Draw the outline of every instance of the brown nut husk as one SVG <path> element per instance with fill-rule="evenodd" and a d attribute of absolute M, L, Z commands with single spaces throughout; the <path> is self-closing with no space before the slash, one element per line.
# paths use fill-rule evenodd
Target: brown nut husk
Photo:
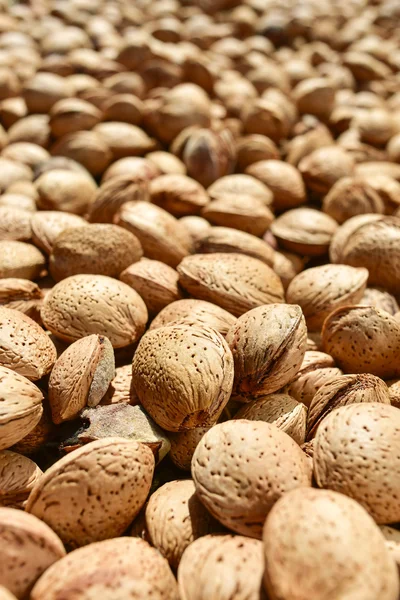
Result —
<path fill-rule="evenodd" d="M 196 325 L 172 325 L 151 330 L 144 335 L 134 355 L 132 367 L 132 384 L 142 405 L 158 425 L 169 431 L 178 431 L 215 423 L 229 399 L 232 390 L 233 378 L 233 361 L 231 352 L 223 337 L 216 331 L 208 327 Z M 149 364 L 155 365 L 149 370 Z"/>
<path fill-rule="evenodd" d="M 190 299 L 183 299 L 172 303 L 165 307 L 154 319 L 150 325 L 150 330 L 168 325 L 179 324 L 195 324 L 210 327 L 214 329 L 224 336 L 226 335 L 230 327 L 236 322 L 236 318 L 232 314 L 213 303 L 202 300 Z"/>
<path fill-rule="evenodd" d="M 332 237 L 338 228 L 338 224 L 331 217 L 320 212 L 314 209 L 304 207 L 290 210 L 284 213 L 271 223 L 270 230 L 284 248 L 290 251 L 309 256 L 316 256 L 325 254 L 328 250 Z"/>
<path fill-rule="evenodd" d="M 215 518 L 224 525 L 237 533 L 260 539 L 265 519 L 275 502 L 286 492 L 297 487 L 306 487 L 311 485 L 311 472 L 305 455 L 298 445 L 286 434 L 273 425 L 265 422 L 238 419 L 215 425 L 201 439 L 194 453 L 192 461 L 192 474 L 198 497 Z"/>
<path fill-rule="evenodd" d="M 385 542 L 377 526 L 363 508 L 353 500 L 335 492 L 308 488 L 295 490 L 288 493 L 275 504 L 267 520 L 263 531 L 265 565 L 264 583 L 270 598 L 285 600 L 322 600 L 330 597 L 340 599 L 348 598 L 396 600 L 399 590 L 398 578 L 394 562 L 385 546 Z"/>
<path fill-rule="evenodd" d="M 116 437 L 111 437 L 92 442 L 62 458 L 49 468 L 34 487 L 28 499 L 26 511 L 36 516 L 49 525 L 69 547 L 77 547 L 112 537 L 116 537 L 122 534 L 141 509 L 149 492 L 154 469 L 154 455 L 144 444 Z"/>
<path fill-rule="evenodd" d="M 324 419 L 317 431 L 314 447 L 314 476 L 319 487 L 324 487 L 346 494 L 359 502 L 371 515 L 378 524 L 394 523 L 400 520 L 398 499 L 400 479 L 394 474 L 399 470 L 398 433 L 400 422 L 400 414 L 398 409 L 393 406 L 381 403 L 365 403 L 345 406 L 334 411 Z"/>
<path fill-rule="evenodd" d="M 0 506 L 23 509 L 32 488 L 43 473 L 36 463 L 27 457 L 12 451 L 6 450 L 0 451 Z"/>
<path fill-rule="evenodd" d="M 232 351 L 235 368 L 235 375 L 233 391 L 235 398 L 245 402 L 251 401 L 254 397 L 263 396 L 275 392 L 291 381 L 296 374 L 303 360 L 306 349 L 307 339 L 307 330 L 300 306 L 283 304 L 271 304 L 258 307 L 242 315 L 228 332 L 226 339 Z"/>

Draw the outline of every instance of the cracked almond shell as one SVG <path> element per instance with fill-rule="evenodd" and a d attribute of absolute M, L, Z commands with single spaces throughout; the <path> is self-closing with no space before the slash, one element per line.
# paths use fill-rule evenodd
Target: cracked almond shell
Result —
<path fill-rule="evenodd" d="M 154 319 L 150 326 L 150 330 L 168 325 L 183 324 L 191 324 L 203 325 L 214 329 L 224 336 L 225 336 L 231 326 L 236 322 L 236 318 L 232 314 L 215 304 L 203 300 L 191 299 L 183 299 L 174 302 L 165 307 Z"/>
<path fill-rule="evenodd" d="M 23 509 L 32 488 L 43 473 L 36 463 L 27 457 L 19 453 L 7 450 L 4 450 L 0 452 L 0 506 Z"/>
<path fill-rule="evenodd" d="M 154 468 L 154 456 L 150 449 L 143 444 L 117 437 L 109 437 L 88 444 L 72 452 L 59 460 L 48 469 L 34 487 L 28 499 L 26 511 L 36 516 L 49 525 L 60 537 L 68 547 L 77 547 L 121 535 L 136 516 L 144 504 L 150 489 Z"/>

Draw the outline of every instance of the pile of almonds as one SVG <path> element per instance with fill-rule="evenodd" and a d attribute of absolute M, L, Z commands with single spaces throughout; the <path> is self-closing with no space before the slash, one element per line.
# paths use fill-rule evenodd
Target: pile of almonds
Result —
<path fill-rule="evenodd" d="M 395 0 L 0 0 L 0 600 L 400 600 L 400 4 Z"/>

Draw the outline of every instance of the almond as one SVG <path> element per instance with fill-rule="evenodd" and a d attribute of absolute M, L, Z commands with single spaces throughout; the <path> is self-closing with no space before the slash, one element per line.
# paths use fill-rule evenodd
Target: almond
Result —
<path fill-rule="evenodd" d="M 244 231 L 257 236 L 262 236 L 271 224 L 273 222 L 274 216 L 270 209 L 266 206 L 264 201 L 253 196 L 238 196 L 231 194 L 212 201 L 202 211 L 202 216 L 215 225 L 219 225 Z"/>
<path fill-rule="evenodd" d="M 199 442 L 203 436 L 211 427 L 199 427 L 192 429 L 175 433 L 170 433 L 171 448 L 169 456 L 174 465 L 183 470 L 190 471 L 192 458 L 195 450 Z"/>
<path fill-rule="evenodd" d="M 111 151 L 113 156 L 114 160 L 129 156 L 140 156 L 150 151 L 155 149 L 156 142 L 151 138 L 140 128 L 130 124 L 116 121 L 100 123 L 94 127 L 93 131 L 98 134 Z"/>
<path fill-rule="evenodd" d="M 45 259 L 42 253 L 33 245 L 18 241 L 8 240 L 4 240 L 0 242 L 0 278 L 13 278 L 36 279 L 42 274 L 45 266 Z"/>
<path fill-rule="evenodd" d="M 272 193 L 267 184 L 264 184 L 257 176 L 253 176 L 249 174 L 233 174 L 221 178 L 214 182 L 207 190 L 211 199 L 214 200 L 221 200 L 227 197 L 240 195 L 243 196 L 255 198 L 262 201 L 266 206 L 270 206 L 272 203 L 273 197 Z"/>
<path fill-rule="evenodd" d="M 43 297 L 43 293 L 37 284 L 26 279 L 12 278 L 4 278 L 0 280 L 0 306 L 11 309 L 17 310 L 25 314 L 29 317 L 36 321 L 40 318 L 40 309 Z"/>
<path fill-rule="evenodd" d="M 212 227 L 203 237 L 199 239 L 195 245 L 195 251 L 200 254 L 205 253 L 227 253 L 231 252 L 251 256 L 260 260 L 271 267 L 274 261 L 274 250 L 266 243 L 255 236 L 245 232 L 226 227 Z"/>
<path fill-rule="evenodd" d="M 52 155 L 66 157 L 72 159 L 78 162 L 83 166 L 94 176 L 101 175 L 109 165 L 112 160 L 113 155 L 107 143 L 101 135 L 95 131 L 78 131 L 78 132 L 67 134 L 58 139 L 51 149 Z"/>
<path fill-rule="evenodd" d="M 36 463 L 21 454 L 7 450 L 0 451 L 0 506 L 3 506 L 23 509 L 26 501 L 33 486 L 43 473 Z"/>
<path fill-rule="evenodd" d="M 390 294 L 384 290 L 377 288 L 367 287 L 364 292 L 363 296 L 358 304 L 369 306 L 374 306 L 374 307 L 385 311 L 394 316 L 400 309 L 395 297 Z"/>
<path fill-rule="evenodd" d="M 124 365 L 115 369 L 115 375 L 110 384 L 108 389 L 101 402 L 102 405 L 122 403 L 127 403 L 133 405 L 140 403 L 133 388 L 132 381 L 132 367 L 130 363 L 129 365 Z"/>
<path fill-rule="evenodd" d="M 51 253 L 56 238 L 67 229 L 86 226 L 87 222 L 82 217 L 68 212 L 58 211 L 46 211 L 42 210 L 34 214 L 31 219 L 32 237 L 34 244 L 47 254 Z"/>
<path fill-rule="evenodd" d="M 385 206 L 381 197 L 374 187 L 370 185 L 365 181 L 354 177 L 343 177 L 336 182 L 331 188 L 323 200 L 323 211 L 341 224 L 354 216 L 367 213 L 385 214 Z"/>
<path fill-rule="evenodd" d="M 130 201 L 147 201 L 149 197 L 147 185 L 145 182 L 137 182 L 135 178 L 128 175 L 114 176 L 109 181 L 108 179 L 102 184 L 97 193 L 95 201 L 89 208 L 89 213 L 88 218 L 90 222 L 99 223 L 112 223 L 116 214 L 123 204 Z M 113 163 L 113 167 L 118 163 Z"/>
<path fill-rule="evenodd" d="M 296 207 L 306 202 L 306 190 L 300 172 L 293 166 L 285 162 L 278 160 L 265 160 L 253 164 L 245 170 L 247 173 L 257 178 L 269 188 L 273 194 L 273 205 L 276 210 L 281 211 Z"/>
<path fill-rule="evenodd" d="M 39 208 L 43 210 L 58 210 L 83 215 L 89 207 L 94 201 L 97 187 L 94 181 L 87 175 L 83 173 L 73 172 L 60 169 L 56 169 L 42 174 L 36 181 L 35 185 L 39 195 L 37 203 Z"/>
<path fill-rule="evenodd" d="M 150 198 L 153 203 L 163 208 L 172 214 L 177 217 L 189 215 L 199 214 L 202 208 L 208 204 L 209 200 L 208 194 L 201 184 L 185 175 L 175 174 L 168 174 L 159 176 L 152 180 L 149 186 Z"/>
<path fill-rule="evenodd" d="M 325 254 L 329 247 L 332 237 L 338 228 L 338 224 L 330 217 L 316 210 L 304 207 L 290 210 L 278 217 L 271 225 L 271 231 L 285 249 L 290 251 L 309 256 L 313 256 Z"/>
<path fill-rule="evenodd" d="M 303 177 L 307 187 L 318 194 L 326 194 L 339 179 L 351 176 L 354 170 L 355 162 L 351 154 L 339 146 L 332 145 L 320 148 L 315 150 L 301 160 L 298 166 L 299 170 Z"/>

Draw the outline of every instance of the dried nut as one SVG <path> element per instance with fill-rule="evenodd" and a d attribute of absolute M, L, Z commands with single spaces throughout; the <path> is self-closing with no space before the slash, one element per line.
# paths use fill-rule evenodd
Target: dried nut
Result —
<path fill-rule="evenodd" d="M 49 172 L 54 170 L 71 171 L 74 173 L 84 174 L 92 180 L 86 168 L 81 164 L 75 160 L 71 158 L 66 157 L 62 156 L 50 156 L 48 159 L 39 165 L 37 165 L 35 169 L 34 174 L 35 183 L 38 178 L 42 175 Z M 38 197 L 38 193 L 35 187 L 36 197 L 35 195 L 36 201 Z"/>
<path fill-rule="evenodd" d="M 11 447 L 12 450 L 21 454 L 29 456 L 41 451 L 44 446 L 49 443 L 52 443 L 58 433 L 57 427 L 53 423 L 51 419 L 51 413 L 50 408 L 47 402 L 43 402 L 43 410 L 37 424 L 18 442 Z"/>
<path fill-rule="evenodd" d="M 367 223 L 381 220 L 384 216 L 377 214 L 364 214 L 353 217 L 348 220 L 337 229 L 332 238 L 329 250 L 330 259 L 332 263 L 336 263 L 343 264 L 345 256 L 344 251 L 348 242 L 357 231 L 360 228 Z"/>
<path fill-rule="evenodd" d="M 125 157 L 134 156 L 140 156 L 155 149 L 155 141 L 151 138 L 140 128 L 130 124 L 116 121 L 105 122 L 100 123 L 94 127 L 93 131 L 98 134 L 103 141 L 110 149 L 115 160 Z"/>
<path fill-rule="evenodd" d="M 143 258 L 123 270 L 120 275 L 121 280 L 135 290 L 143 299 L 150 314 L 156 314 L 169 304 L 182 298 L 182 294 L 178 283 L 179 277 L 178 273 L 174 269 L 163 262 Z"/>
<path fill-rule="evenodd" d="M 323 120 L 328 118 L 334 107 L 336 91 L 334 85 L 326 78 L 309 77 L 300 82 L 295 88 L 293 94 L 298 109 L 301 114 L 307 114 L 314 115 Z"/>
<path fill-rule="evenodd" d="M 28 598 L 32 587 L 37 580 L 47 568 L 65 555 L 65 550 L 59 537 L 44 523 L 35 517 L 13 508 L 0 508 L 0 565 L 0 582 L 19 599 Z"/>
<path fill-rule="evenodd" d="M 57 357 L 56 349 L 49 337 L 39 325 L 29 317 L 17 310 L 0 306 L 0 364 L 34 381 L 39 379 L 48 373 L 52 369 Z"/>
<path fill-rule="evenodd" d="M 385 64 L 371 55 L 365 52 L 350 51 L 343 54 L 343 62 L 344 66 L 348 67 L 354 76 L 358 81 L 368 81 L 384 79 L 390 76 L 391 71 L 389 67 Z"/>
<path fill-rule="evenodd" d="M 400 531 L 392 527 L 381 525 L 380 530 L 385 539 L 386 546 L 396 563 L 399 571 L 400 569 Z"/>
<path fill-rule="evenodd" d="M 197 298 L 215 303 L 236 316 L 240 315 L 257 306 L 274 302 L 283 302 L 284 298 L 283 287 L 279 278 L 267 265 L 252 257 L 234 253 L 219 253 L 203 255 L 199 254 L 185 257 L 177 268 L 180 278 L 180 283 L 191 295 Z"/>
<path fill-rule="evenodd" d="M 231 194 L 212 201 L 202 211 L 202 216 L 215 225 L 230 227 L 250 233 L 257 236 L 262 236 L 273 221 L 274 216 L 270 209 L 266 206 L 264 201 L 253 196 L 238 196 L 235 194 Z"/>
<path fill-rule="evenodd" d="M 136 183 L 147 183 L 161 174 L 160 170 L 149 159 L 140 157 L 130 157 L 122 158 L 112 163 L 107 169 L 103 175 L 102 180 L 102 185 L 111 179 L 118 178 L 123 178 L 131 184 Z"/>
<path fill-rule="evenodd" d="M 202 217 L 194 215 L 195 216 L 188 216 L 180 218 L 180 224 L 183 225 L 191 240 L 193 247 L 196 242 L 203 238 L 211 229 L 211 225 L 207 220 Z M 0 205 L 1 203 L 1 196 L 0 198 Z"/>
<path fill-rule="evenodd" d="M 111 277 L 118 277 L 120 273 L 130 265 L 140 260 L 143 252 L 139 241 L 132 233 L 116 225 L 108 224 L 90 224 L 85 227 L 70 228 L 60 234 L 54 242 L 49 262 L 50 273 L 55 281 L 59 281 L 68 277 L 82 273 L 105 275 Z"/>
<path fill-rule="evenodd" d="M 276 251 L 274 253 L 274 259 L 272 267 L 274 271 L 280 278 L 284 288 L 286 291 L 293 278 L 300 272 L 301 272 L 305 265 L 305 260 L 297 255 L 284 251 L 280 252 Z"/>
<path fill-rule="evenodd" d="M 356 268 L 345 265 L 334 265 L 329 264 L 308 269 L 299 274 L 293 279 L 288 288 L 286 297 L 288 303 L 300 305 L 306 320 L 307 326 L 310 331 L 320 331 L 326 317 L 338 307 L 356 304 L 360 301 L 366 288 L 368 276 L 368 270 L 362 267 Z"/>
<path fill-rule="evenodd" d="M 381 160 L 379 161 L 370 161 L 364 162 L 358 165 L 355 170 L 356 174 L 362 177 L 366 176 L 381 175 L 385 175 L 393 178 L 398 181 L 400 181 L 400 165 L 395 163 Z"/>
<path fill-rule="evenodd" d="M 362 181 L 373 189 L 383 202 L 385 213 L 390 215 L 394 213 L 394 211 L 398 210 L 400 202 L 400 182 L 395 180 L 394 178 L 386 175 L 373 174 L 372 176 L 364 175 Z"/>
<path fill-rule="evenodd" d="M 278 160 L 264 160 L 253 164 L 246 169 L 246 173 L 258 179 L 268 187 L 273 192 L 273 205 L 276 210 L 281 211 L 296 207 L 306 202 L 306 190 L 301 176 L 298 170 L 293 166 L 285 162 Z"/>
<path fill-rule="evenodd" d="M 143 102 L 136 96 L 132 94 L 116 94 L 105 100 L 102 107 L 104 114 L 104 119 L 108 121 L 120 121 L 134 125 L 140 125 L 144 110 Z M 85 127 L 86 129 L 90 129 L 92 127 Z"/>
<path fill-rule="evenodd" d="M 184 228 L 177 219 L 163 209 L 148 202 L 127 202 L 121 208 L 116 219 L 116 223 L 136 235 L 142 246 L 144 254 L 147 258 L 158 260 L 167 264 L 172 267 L 176 267 L 182 259 L 189 253 L 190 243 L 190 239 Z"/>
<path fill-rule="evenodd" d="M 271 223 L 271 231 L 281 245 L 286 249 L 290 251 L 309 256 L 318 256 L 326 253 L 329 247 L 332 237 L 338 228 L 338 224 L 331 217 L 320 212 L 314 209 L 304 207 L 290 210 L 284 213 Z"/>
<path fill-rule="evenodd" d="M 177 569 L 185 549 L 197 539 L 220 528 L 198 499 L 195 492 L 195 486 L 192 480 L 176 480 L 167 483 L 162 486 L 151 495 L 146 507 L 145 514 L 146 524 L 151 544 L 166 558 L 173 569 Z"/>
<path fill-rule="evenodd" d="M 112 223 L 116 214 L 123 204 L 130 201 L 147 201 L 149 197 L 147 184 L 142 182 L 138 182 L 130 176 L 116 176 L 102 184 L 97 193 L 96 199 L 89 209 L 88 219 L 92 222 L 103 223 Z"/>
<path fill-rule="evenodd" d="M 395 297 L 390 294 L 384 290 L 377 288 L 367 287 L 361 299 L 358 303 L 360 305 L 373 306 L 381 310 L 384 310 L 390 314 L 395 315 L 400 309 Z"/>
<path fill-rule="evenodd" d="M 49 146 L 51 132 L 49 124 L 49 117 L 45 114 L 30 114 L 18 120 L 8 129 L 9 143 L 26 142 L 35 143 L 45 148 Z"/>
<path fill-rule="evenodd" d="M 283 390 L 298 401 L 309 407 L 315 395 L 322 386 L 342 375 L 342 371 L 337 367 L 333 358 L 329 355 L 316 350 L 309 350 L 307 347 L 303 361 L 297 373 L 290 383 Z"/>
<path fill-rule="evenodd" d="M 260 260 L 272 268 L 274 260 L 274 250 L 266 243 L 255 236 L 245 232 L 226 227 L 212 227 L 195 245 L 195 251 L 200 254 L 204 253 L 208 254 L 213 253 L 227 253 L 232 252 L 254 257 Z"/>
<path fill-rule="evenodd" d="M 177 157 L 167 152 L 163 151 L 155 151 L 147 154 L 145 158 L 152 162 L 158 170 L 163 174 L 175 174 L 186 175 L 186 168 L 182 161 Z M 1 115 L 1 108 L 0 113 Z"/>
<path fill-rule="evenodd" d="M 235 366 L 235 375 L 233 393 L 239 400 L 247 402 L 255 397 L 270 394 L 278 390 L 291 381 L 299 369 L 305 353 L 307 340 L 307 331 L 305 322 L 300 306 L 284 304 L 271 304 L 258 307 L 242 315 L 227 333 L 226 339 L 232 352 Z"/>
<path fill-rule="evenodd" d="M 287 394 L 278 393 L 262 397 L 255 401 L 245 405 L 235 414 L 235 418 L 256 421 L 263 421 L 273 424 L 292 438 L 299 446 L 305 442 L 306 431 L 307 409 L 305 405 L 297 401 Z"/>
<path fill-rule="evenodd" d="M 8 590 L 4 587 L 0 585 L 0 600 L 17 600 L 17 599 L 14 594 L 13 594 Z"/>
<path fill-rule="evenodd" d="M 102 113 L 92 104 L 78 98 L 70 98 L 58 101 L 50 110 L 50 119 L 49 123 L 51 130 L 53 136 L 57 138 L 61 137 L 65 135 L 79 131 L 92 129 L 102 118 Z"/>
<path fill-rule="evenodd" d="M 94 201 L 97 188 L 95 183 L 87 174 L 59 169 L 46 172 L 36 180 L 36 188 L 39 195 L 37 202 L 38 207 L 43 210 L 58 210 L 82 215 L 87 211 L 89 207 Z"/>
<path fill-rule="evenodd" d="M 82 227 L 88 224 L 82 217 L 68 212 L 56 211 L 38 211 L 31 218 L 32 237 L 33 243 L 47 254 L 51 253 L 56 238 L 66 229 Z"/>
<path fill-rule="evenodd" d="M 34 320 L 38 320 L 43 296 L 42 291 L 37 284 L 26 279 L 12 278 L 4 278 L 0 280 L 0 307 L 18 310 Z"/>
<path fill-rule="evenodd" d="M 280 156 L 279 150 L 275 143 L 269 138 L 265 136 L 257 134 L 252 134 L 239 138 L 236 144 L 237 162 L 240 171 L 245 171 L 247 167 L 257 162 L 267 160 L 278 160 Z"/>
<path fill-rule="evenodd" d="M 130 364 L 116 368 L 114 377 L 111 382 L 109 387 L 101 402 L 102 405 L 122 403 L 127 403 L 135 406 L 139 401 L 132 385 L 132 366 Z"/>
<path fill-rule="evenodd" d="M 34 169 L 43 162 L 50 158 L 48 151 L 36 144 L 25 142 L 16 142 L 5 147 L 1 154 L 4 157 L 17 162 L 25 164 L 32 169 Z"/>
<path fill-rule="evenodd" d="M 183 470 L 190 471 L 191 469 L 191 463 L 194 452 L 199 442 L 203 436 L 211 427 L 200 427 L 176 433 L 170 433 L 171 450 L 170 451 L 169 456 L 174 465 Z"/>
<path fill-rule="evenodd" d="M 271 205 L 273 198 L 271 190 L 261 181 L 251 175 L 243 174 L 233 174 L 221 178 L 212 184 L 207 190 L 211 200 L 221 200 L 235 196 L 241 196 L 254 198 L 261 201 L 267 206 Z"/>
<path fill-rule="evenodd" d="M 390 139 L 394 132 L 394 122 L 391 114 L 387 109 L 375 108 L 370 110 L 361 110 L 356 113 L 352 121 L 352 125 L 358 130 L 361 141 L 374 146 L 380 146 L 386 144 Z"/>
<path fill-rule="evenodd" d="M 385 404 L 390 404 L 390 398 L 388 388 L 384 381 L 373 375 L 369 374 L 361 374 L 357 375 L 343 375 L 338 377 L 323 385 L 315 395 L 310 405 L 307 420 L 307 439 L 315 437 L 317 430 L 321 423 L 334 409 L 351 404 L 359 403 L 378 402 Z"/>
<path fill-rule="evenodd" d="M 215 423 L 229 399 L 232 390 L 233 378 L 233 361 L 231 352 L 223 337 L 215 330 L 197 325 L 172 325 L 151 330 L 144 335 L 134 355 L 132 367 L 132 383 L 142 405 L 158 425 L 169 431 L 178 431 Z M 148 366 L 154 365 L 154 369 Z"/>
<path fill-rule="evenodd" d="M 21 193 L 12 193 L 7 190 L 7 193 L 1 194 L 0 197 L 0 206 L 15 208 L 26 211 L 32 213 L 36 211 L 36 204 L 34 198 L 30 198 L 30 197 Z M 32 185 L 30 182 L 26 182 L 27 184 Z M 25 183 L 22 181 L 21 185 Z"/>
<path fill-rule="evenodd" d="M 153 452 L 143 444 L 116 437 L 111 437 L 92 442 L 72 452 L 59 460 L 48 469 L 34 487 L 27 502 L 26 511 L 36 516 L 49 525 L 60 537 L 68 547 L 76 547 L 109 538 L 121 535 L 139 512 L 143 505 L 149 492 L 154 469 L 154 461 Z"/>
<path fill-rule="evenodd" d="M 236 322 L 236 318 L 232 314 L 216 305 L 207 301 L 192 299 L 183 299 L 174 302 L 165 307 L 152 322 L 150 326 L 150 330 L 169 325 L 182 324 L 195 325 L 199 325 L 213 328 L 222 335 L 225 336 L 231 326 Z"/>
<path fill-rule="evenodd" d="M 37 480 L 41 477 L 42 473 L 41 469 L 30 459 L 18 453 L 7 450 L 0 451 L 0 506 L 5 506 L 23 509 L 26 501 L 33 486 Z"/>
<path fill-rule="evenodd" d="M 192 475 L 196 488 L 196 493 L 209 512 L 225 526 L 240 534 L 260 538 L 265 518 L 277 500 L 284 494 L 297 487 L 306 487 L 311 485 L 311 473 L 306 456 L 297 444 L 287 435 L 271 424 L 260 421 L 250 421 L 238 419 L 215 425 L 203 436 L 194 453 L 192 461 Z"/>
<path fill-rule="evenodd" d="M 8 240 L 4 240 L 0 242 L 0 278 L 12 278 L 37 279 L 42 273 L 45 266 L 45 259 L 42 253 L 33 245 L 18 241 Z"/>
<path fill-rule="evenodd" d="M 1 121 L 6 129 L 9 129 L 13 124 L 27 116 L 27 108 L 25 102 L 22 97 L 15 97 L 11 98 L 8 98 L 0 102 L 0 115 Z"/>
<path fill-rule="evenodd" d="M 334 219 L 340 224 L 357 215 L 368 213 L 372 213 L 385 214 L 385 206 L 383 200 L 377 191 L 367 181 L 356 178 L 348 177 L 343 177 L 334 184 L 323 200 L 323 211 Z"/>
<path fill-rule="evenodd" d="M 60 137 L 51 149 L 53 155 L 69 158 L 78 162 L 94 176 L 101 175 L 106 169 L 112 160 L 113 156 L 109 146 L 100 134 L 94 131 L 80 131 Z"/>
<path fill-rule="evenodd" d="M 107 540 L 84 547 L 69 553 L 63 560 L 59 561 L 40 578 L 31 593 L 31 600 L 53 600 L 73 590 L 77 598 L 82 598 L 86 595 L 96 596 L 104 600 L 115 600 L 117 596 L 121 597 L 142 598 L 150 597 L 154 600 L 178 600 L 177 584 L 166 560 L 153 548 L 146 542 L 138 538 L 122 537 Z"/>
<path fill-rule="evenodd" d="M 350 153 L 337 145 L 319 148 L 301 160 L 298 168 L 303 177 L 307 187 L 318 194 L 326 194 L 339 179 L 351 176 L 353 173 L 355 162 Z"/>
<path fill-rule="evenodd" d="M 373 520 L 359 504 L 343 495 L 327 490 L 309 489 L 295 490 L 285 495 L 273 508 L 266 522 L 263 533 L 265 564 L 264 583 L 270 597 L 285 600 L 312 598 L 318 600 L 329 598 L 354 598 L 358 596 L 364 600 L 396 600 L 399 590 L 398 576 L 394 562 L 385 546 L 383 537 Z M 340 581 L 340 592 L 337 588 Z"/>
<path fill-rule="evenodd" d="M 338 309 L 329 315 L 323 326 L 322 335 L 324 350 L 333 357 L 339 367 L 346 373 L 371 373 L 384 379 L 400 377 L 400 366 L 398 362 L 398 353 L 400 349 L 400 322 L 388 313 L 370 306 L 349 306 Z"/>
<path fill-rule="evenodd" d="M 42 72 L 38 72 L 32 79 L 25 84 L 22 92 L 22 96 L 25 101 L 29 113 L 33 114 L 44 113 L 48 113 L 55 103 L 72 95 L 73 90 L 67 79 L 53 73 Z"/>
<path fill-rule="evenodd" d="M 290 130 L 290 123 L 282 107 L 274 100 L 262 98 L 255 98 L 244 104 L 241 113 L 241 119 L 243 123 L 244 130 L 246 134 L 261 134 L 270 138 L 273 142 L 278 143 L 282 140 L 287 137 Z"/>
<path fill-rule="evenodd" d="M 138 294 L 126 284 L 112 278 L 100 275 L 76 275 L 61 281 L 51 289 L 44 300 L 41 315 L 44 325 L 58 338 L 71 342 L 94 333 L 108 337 L 114 348 L 125 347 L 137 341 L 144 332 L 148 316 L 146 306 Z"/>
<path fill-rule="evenodd" d="M 244 598 L 251 600 L 265 600 L 266 596 L 262 588 L 262 576 L 264 568 L 261 542 L 247 537 L 235 535 L 206 535 L 192 543 L 184 553 L 178 571 L 178 580 L 179 590 L 182 598 L 193 600 L 203 600 L 206 594 L 215 600 L 240 600 Z"/>
<path fill-rule="evenodd" d="M 287 152 L 286 159 L 288 163 L 297 167 L 303 158 L 304 158 L 310 154 L 316 149 L 328 146 L 333 145 L 334 141 L 329 129 L 320 123 L 315 129 L 312 129 L 301 135 L 298 135 L 289 141 L 286 148 Z"/>
<path fill-rule="evenodd" d="M 0 190 L 2 193 L 13 184 L 17 182 L 24 181 L 32 181 L 32 170 L 27 166 L 19 162 L 17 162 L 1 157 L 0 158 Z"/>
<path fill-rule="evenodd" d="M 185 175 L 177 174 L 168 174 L 157 177 L 150 182 L 149 189 L 151 202 L 166 210 L 177 217 L 189 215 L 199 214 L 202 208 L 208 204 L 209 200 L 208 194 L 201 184 Z"/>
<path fill-rule="evenodd" d="M 99 403 L 105 394 L 114 376 L 115 368 L 114 353 L 111 343 L 106 337 L 98 335 L 91 335 L 78 340 L 69 346 L 56 362 L 51 373 L 49 381 L 49 399 L 53 422 L 58 424 L 64 421 L 76 418 L 81 410 L 87 406 L 94 407 Z"/>
<path fill-rule="evenodd" d="M 389 141 L 387 146 L 387 150 L 389 158 L 392 161 L 398 163 L 400 162 L 400 133 L 395 134 L 397 135 L 393 135 Z"/>
<path fill-rule="evenodd" d="M 314 453 L 314 476 L 319 487 L 324 487 L 346 494 L 359 502 L 371 515 L 377 523 L 384 524 L 394 523 L 400 521 L 400 507 L 398 501 L 400 480 L 395 475 L 399 468 L 399 440 L 400 414 L 398 409 L 393 406 L 381 403 L 366 403 L 364 404 L 353 404 L 339 408 L 326 417 L 319 427 L 315 438 Z"/>

